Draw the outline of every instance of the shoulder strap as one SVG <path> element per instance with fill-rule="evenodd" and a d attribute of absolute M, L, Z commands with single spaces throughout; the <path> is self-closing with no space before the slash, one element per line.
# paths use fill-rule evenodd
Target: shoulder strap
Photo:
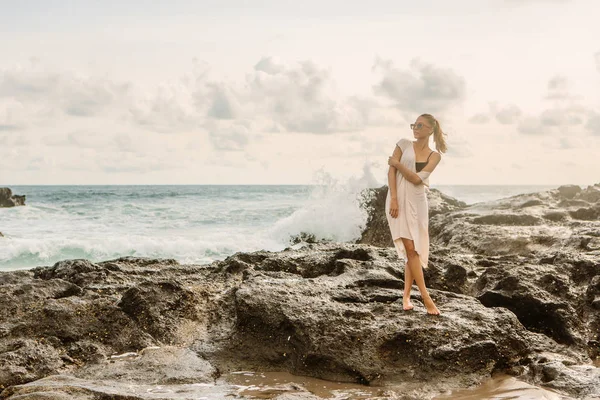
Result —
<path fill-rule="evenodd" d="M 428 161 L 431 155 L 434 151 L 431 151 L 431 152 L 428 157 L 427 161 Z"/>

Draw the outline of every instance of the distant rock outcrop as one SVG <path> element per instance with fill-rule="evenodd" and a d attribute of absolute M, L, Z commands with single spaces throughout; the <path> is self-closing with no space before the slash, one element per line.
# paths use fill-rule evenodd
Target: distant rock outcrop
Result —
<path fill-rule="evenodd" d="M 0 188 L 0 207 L 4 207 L 25 206 L 25 201 L 26 195 L 13 195 L 11 189 L 7 187 L 3 187 L 5 188 Z"/>

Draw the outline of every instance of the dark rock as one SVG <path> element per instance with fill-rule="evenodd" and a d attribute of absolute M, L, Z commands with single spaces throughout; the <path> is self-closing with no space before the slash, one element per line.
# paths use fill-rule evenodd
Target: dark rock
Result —
<path fill-rule="evenodd" d="M 531 367 L 534 373 L 533 383 L 541 383 L 542 386 L 565 393 L 580 399 L 586 398 L 587 399 L 598 398 L 600 395 L 600 368 L 594 368 L 593 366 L 577 365 L 570 366 L 558 361 L 552 361 L 537 363 Z"/>
<path fill-rule="evenodd" d="M 402 268 L 393 249 L 379 249 L 368 245 L 310 244 L 301 249 L 278 252 L 242 253 L 206 266 L 184 266 L 167 261 L 127 258 L 99 263 L 80 260 L 58 263 L 48 268 L 0 273 L 0 313 L 11 316 L 10 321 L 0 322 L 0 357 L 1 385 L 23 384 L 53 374 L 69 374 L 77 376 L 82 387 L 94 381 L 137 382 L 186 382 L 196 379 L 210 379 L 220 373 L 242 369 L 287 371 L 322 378 L 361 383 L 398 381 L 419 382 L 438 376 L 450 387 L 463 384 L 466 375 L 473 381 L 483 379 L 495 370 L 510 369 L 530 358 L 537 351 L 561 351 L 554 342 L 540 334 L 527 331 L 513 313 L 503 308 L 488 308 L 472 297 L 432 288 L 431 293 L 443 314 L 439 318 L 427 317 L 418 291 L 413 294 L 415 310 L 407 313 L 401 310 Z M 469 273 L 475 265 L 450 255 L 455 261 L 449 266 L 438 254 L 429 272 L 449 288 L 469 288 Z M 149 346 L 160 346 L 165 344 L 183 347 L 180 355 L 165 355 L 144 363 L 110 363 L 110 355 L 139 351 Z M 7 391 L 7 396 L 41 388 L 32 384 Z M 191 370 L 177 367 L 177 359 L 189 366 L 198 365 Z M 50 381 L 40 380 L 39 384 L 48 389 Z"/>
<path fill-rule="evenodd" d="M 589 186 L 579 194 L 578 198 L 579 198 L 586 201 L 590 203 L 596 203 L 600 201 L 600 184 L 594 184 L 596 185 Z"/>
<path fill-rule="evenodd" d="M 0 189 L 0 207 L 5 207 L 24 206 L 26 197 L 25 195 L 13 195 L 10 188 L 5 187 Z"/>
<path fill-rule="evenodd" d="M 568 217 L 568 214 L 564 212 L 560 211 L 552 211 L 544 214 L 543 217 L 548 220 L 555 222 L 561 222 L 565 221 Z"/>
<path fill-rule="evenodd" d="M 200 314 L 197 310 L 198 304 L 194 293 L 184 288 L 181 284 L 171 281 L 147 282 L 128 289 L 123 295 L 118 305 L 141 329 L 162 342 L 171 344 L 176 342 L 177 332 L 184 320 L 195 321 Z"/>
<path fill-rule="evenodd" d="M 533 200 L 529 200 L 518 206 L 518 208 L 525 208 L 534 206 L 538 206 L 546 204 L 541 200 L 539 199 L 531 199 Z"/>
<path fill-rule="evenodd" d="M 565 185 L 561 186 L 557 189 L 561 196 L 567 199 L 571 199 L 573 198 L 582 191 L 581 187 L 577 185 Z"/>
<path fill-rule="evenodd" d="M 590 207 L 586 208 L 580 208 L 576 210 L 569 212 L 570 216 L 575 219 L 582 220 L 591 221 L 595 221 L 600 219 L 600 205 Z"/>
<path fill-rule="evenodd" d="M 495 214 L 474 218 L 473 221 L 474 224 L 489 225 L 514 225 L 525 226 L 538 225 L 541 223 L 540 219 L 534 216 L 528 215 L 500 214 Z"/>
<path fill-rule="evenodd" d="M 300 234 L 291 236 L 290 241 L 291 244 L 306 243 L 322 243 L 331 242 L 330 240 L 322 239 L 317 239 L 315 235 L 310 233 L 302 232 Z"/>

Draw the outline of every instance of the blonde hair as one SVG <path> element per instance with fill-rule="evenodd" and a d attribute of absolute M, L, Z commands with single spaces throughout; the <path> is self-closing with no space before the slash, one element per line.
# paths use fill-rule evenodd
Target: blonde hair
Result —
<path fill-rule="evenodd" d="M 446 141 L 444 136 L 446 135 L 442 130 L 439 121 L 434 117 L 430 114 L 422 114 L 421 117 L 425 118 L 430 123 L 434 130 L 434 139 L 436 149 L 441 153 L 445 153 L 447 150 L 447 146 Z"/>

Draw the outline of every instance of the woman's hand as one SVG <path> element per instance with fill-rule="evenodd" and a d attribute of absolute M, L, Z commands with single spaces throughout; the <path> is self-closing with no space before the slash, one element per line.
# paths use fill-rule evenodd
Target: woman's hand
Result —
<path fill-rule="evenodd" d="M 388 165 L 397 168 L 398 163 L 400 162 L 392 157 L 389 157 L 388 160 Z"/>
<path fill-rule="evenodd" d="M 399 210 L 397 198 L 392 198 L 390 202 L 390 214 L 392 218 L 396 218 L 398 215 Z"/>

